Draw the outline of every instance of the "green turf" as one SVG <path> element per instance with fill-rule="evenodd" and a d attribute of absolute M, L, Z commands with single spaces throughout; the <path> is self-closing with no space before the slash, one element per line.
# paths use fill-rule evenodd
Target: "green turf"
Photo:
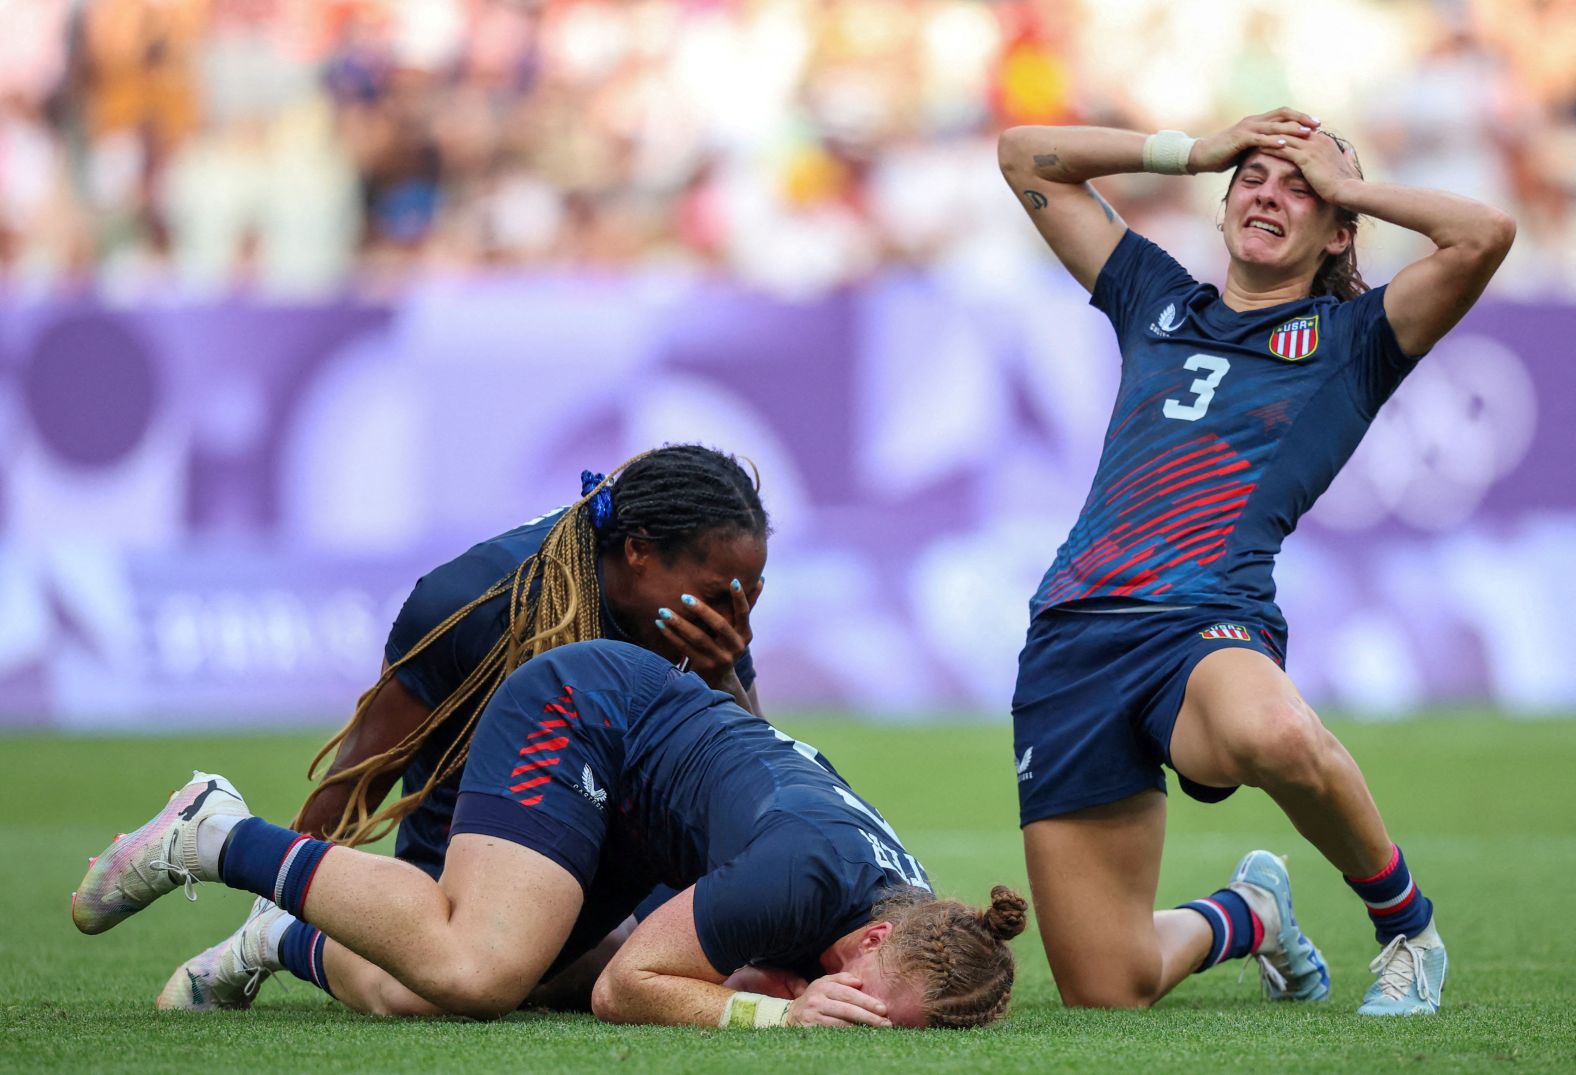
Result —
<path fill-rule="evenodd" d="M 198 1016 L 156 1013 L 151 1000 L 177 962 L 233 928 L 251 898 L 207 886 L 194 906 L 175 895 L 106 936 L 83 938 L 69 925 L 68 898 L 86 863 L 118 829 L 138 824 L 192 765 L 217 770 L 235 779 L 259 813 L 285 819 L 297 804 L 312 737 L 113 738 L 0 737 L 0 854 L 6 881 L 0 906 L 0 1070 L 305 1071 L 858 1071 L 1165 1071 L 1576 1070 L 1576 938 L 1569 895 L 1576 870 L 1576 722 L 1513 722 L 1479 716 L 1335 728 L 1364 766 L 1391 827 L 1439 909 L 1452 960 L 1445 1011 L 1435 1019 L 1372 1022 L 1353 1015 L 1375 947 L 1359 904 L 1263 797 L 1250 791 L 1212 808 L 1173 798 L 1161 898 L 1175 903 L 1219 887 L 1242 852 L 1258 845 L 1290 851 L 1301 919 L 1333 966 L 1334 1002 L 1318 1007 L 1264 1005 L 1252 976 L 1239 984 L 1233 966 L 1190 980 L 1151 1012 L 1063 1011 L 1033 933 L 1019 942 L 1021 970 L 1013 1014 L 983 1032 L 778 1031 L 766 1033 L 603 1027 L 587 1016 L 523 1014 L 490 1026 L 459 1021 L 382 1021 L 346 1014 L 304 984 L 269 982 L 253 1012 Z M 877 726 L 819 720 L 785 725 L 824 750 L 887 815 L 945 892 L 978 901 L 993 882 L 1023 883 L 1008 729 L 1000 724 Z"/>

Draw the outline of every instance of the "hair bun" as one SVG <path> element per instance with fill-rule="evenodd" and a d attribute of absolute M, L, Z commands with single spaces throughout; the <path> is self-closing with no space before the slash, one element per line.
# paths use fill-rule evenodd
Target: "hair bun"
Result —
<path fill-rule="evenodd" d="M 1026 926 L 1027 901 L 1006 885 L 995 885 L 991 891 L 991 905 L 981 913 L 985 926 L 993 936 L 1002 941 L 1010 940 L 1023 932 Z"/>

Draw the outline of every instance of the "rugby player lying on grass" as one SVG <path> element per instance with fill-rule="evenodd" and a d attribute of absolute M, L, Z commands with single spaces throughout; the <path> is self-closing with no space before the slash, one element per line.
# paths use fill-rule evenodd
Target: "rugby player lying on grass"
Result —
<path fill-rule="evenodd" d="M 477 714 L 500 682 L 516 667 L 559 644 L 600 637 L 629 641 L 678 661 L 758 715 L 749 618 L 762 589 L 769 523 L 756 483 L 733 457 L 696 444 L 662 446 L 625 462 L 608 476 L 584 472 L 580 500 L 480 543 L 419 579 L 389 632 L 382 676 L 362 697 L 350 722 L 320 751 L 309 772 L 332 750 L 330 768 L 290 826 L 298 831 L 355 847 L 376 840 L 398 825 L 394 855 L 439 878 L 462 772 Z M 245 1009 L 277 963 L 257 958 L 270 902 L 260 899 L 238 931 L 177 967 L 157 999 L 160 1008 L 189 1010 Z M 553 977 L 531 1001 L 553 1007 L 588 1007 L 591 983 L 622 934 L 616 932 L 581 964 Z M 404 794 L 380 807 L 391 788 L 402 780 Z M 672 891 L 655 892 L 650 907 Z"/>
<path fill-rule="evenodd" d="M 1024 929 L 1026 902 L 1001 885 L 984 911 L 933 897 L 926 873 L 879 814 L 801 745 L 653 653 L 624 643 L 599 639 L 556 648 L 512 672 L 482 712 L 465 768 L 442 877 L 437 882 L 411 864 L 318 841 L 252 816 L 229 781 L 198 772 L 151 821 L 98 855 L 73 898 L 73 921 L 86 934 L 105 931 L 167 892 L 212 880 L 272 899 L 291 921 L 279 943 L 282 961 L 355 1009 L 376 1013 L 499 1016 L 517 1008 L 539 981 L 601 937 L 583 911 L 621 920 L 657 881 L 681 890 L 638 925 L 596 981 L 592 1010 L 612 1022 L 707 1025 L 978 1026 L 1006 1011 L 1015 969 L 1008 941 Z M 777 980 L 794 999 L 730 989 L 728 976 L 751 965 L 784 968 Z"/>

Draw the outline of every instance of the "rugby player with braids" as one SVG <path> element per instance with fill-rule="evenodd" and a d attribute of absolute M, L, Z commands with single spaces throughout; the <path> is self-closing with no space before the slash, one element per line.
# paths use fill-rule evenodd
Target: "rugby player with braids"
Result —
<path fill-rule="evenodd" d="M 592 1011 L 610 1022 L 757 1028 L 781 1026 L 974 1027 L 1006 1012 L 1015 973 L 1009 941 L 1025 927 L 1026 901 L 1001 885 L 983 910 L 933 896 L 928 875 L 879 812 L 800 744 L 661 656 L 629 643 L 598 639 L 554 647 L 519 666 L 492 694 L 475 724 L 440 880 L 399 860 L 331 844 L 254 817 L 231 782 L 198 772 L 153 819 L 97 856 L 73 898 L 72 919 L 83 933 L 101 933 L 181 885 L 217 881 L 271 900 L 288 928 L 278 947 L 283 965 L 358 1010 L 384 1014 L 454 1013 L 489 1019 L 516 1009 L 540 981 L 580 955 L 600 934 L 584 925 L 593 904 L 622 918 L 656 881 L 679 891 L 640 922 L 595 981 Z M 743 988 L 729 977 L 750 966 L 779 968 L 778 989 Z"/>
<path fill-rule="evenodd" d="M 698 445 L 669 445 L 632 458 L 607 476 L 584 472 L 580 500 L 483 542 L 420 578 L 390 630 L 381 678 L 361 698 L 349 723 L 313 758 L 309 776 L 332 750 L 335 759 L 292 823 L 298 830 L 354 847 L 375 841 L 397 826 L 395 856 L 439 877 L 464 764 L 478 714 L 507 674 L 533 657 L 566 643 L 597 638 L 624 639 L 678 661 L 758 715 L 748 616 L 762 589 L 769 521 L 755 481 L 733 457 Z M 263 978 L 280 967 L 278 949 L 286 928 L 269 903 L 260 900 L 241 930 L 178 967 L 159 997 L 159 1007 L 192 1010 L 247 1008 Z M 566 974 L 544 1002 L 584 1004 L 589 982 Z M 592 912 L 586 928 L 619 926 Z M 379 808 L 396 781 L 403 783 L 403 795 Z"/>

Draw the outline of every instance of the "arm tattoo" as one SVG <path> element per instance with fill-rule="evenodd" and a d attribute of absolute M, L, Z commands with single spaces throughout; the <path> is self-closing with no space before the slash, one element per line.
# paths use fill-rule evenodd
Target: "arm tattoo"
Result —
<path fill-rule="evenodd" d="M 1046 170 L 1050 170 L 1057 169 L 1060 165 L 1060 159 L 1059 154 L 1053 153 L 1035 154 L 1033 157 L 1033 163 L 1037 169 Z"/>
<path fill-rule="evenodd" d="M 1110 205 L 1099 193 L 1096 189 L 1086 182 L 1083 184 L 1083 188 L 1100 206 L 1103 210 L 1108 222 L 1113 222 L 1116 218 L 1116 214 L 1114 210 Z"/>
<path fill-rule="evenodd" d="M 1048 199 L 1041 192 L 1027 188 L 1023 193 L 1028 199 L 1034 210 L 1040 210 L 1045 208 L 1048 203 Z"/>

